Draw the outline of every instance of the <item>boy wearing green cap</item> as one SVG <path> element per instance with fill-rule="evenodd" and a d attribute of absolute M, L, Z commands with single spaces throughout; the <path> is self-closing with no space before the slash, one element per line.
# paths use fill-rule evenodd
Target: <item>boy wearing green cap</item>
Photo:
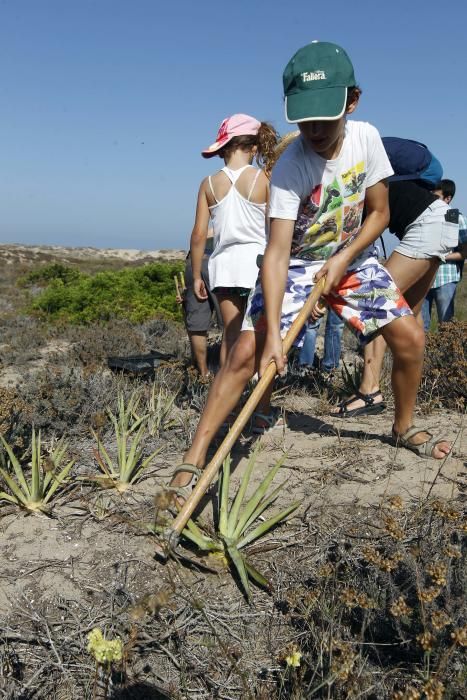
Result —
<path fill-rule="evenodd" d="M 247 382 L 258 368 L 260 374 L 271 361 L 275 361 L 280 374 L 284 372 L 286 360 L 282 350 L 282 339 L 300 310 L 314 283 L 325 276 L 324 297 L 327 304 L 347 323 L 362 342 L 367 342 L 380 332 L 393 353 L 392 383 L 395 399 L 394 440 L 421 455 L 442 459 L 451 451 L 447 442 L 413 425 L 413 415 L 423 362 L 424 334 L 387 270 L 378 262 L 373 244 L 390 222 L 386 178 L 393 173 L 378 131 L 368 123 L 345 120 L 356 109 L 361 92 L 357 86 L 351 61 L 342 47 L 326 42 L 313 42 L 296 52 L 285 68 L 283 77 L 286 119 L 299 125 L 300 135 L 283 153 L 272 173 L 269 216 L 270 230 L 259 281 L 249 298 L 241 335 L 213 384 L 193 442 L 171 485 L 192 487 L 196 480 L 196 470 L 204 466 L 208 446 L 225 418 L 237 403 Z M 324 312 L 317 304 L 311 316 L 314 321 Z M 364 398 L 371 404 L 372 397 L 368 395 Z"/>

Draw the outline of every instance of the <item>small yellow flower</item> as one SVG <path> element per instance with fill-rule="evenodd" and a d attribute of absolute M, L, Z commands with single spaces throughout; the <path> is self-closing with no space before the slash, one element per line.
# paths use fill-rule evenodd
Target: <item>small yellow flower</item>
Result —
<path fill-rule="evenodd" d="M 403 500 L 400 495 L 396 495 L 391 497 L 388 499 L 388 504 L 391 509 L 396 510 L 402 510 L 404 503 L 403 505 Z"/>
<path fill-rule="evenodd" d="M 355 607 L 360 607 L 366 609 L 371 609 L 376 607 L 376 603 L 371 599 L 364 593 L 359 593 L 351 588 L 345 588 L 340 594 L 339 598 L 346 606 L 350 608 Z"/>
<path fill-rule="evenodd" d="M 390 608 L 391 614 L 395 617 L 408 616 L 412 612 L 411 608 L 407 604 L 405 600 L 402 596 L 399 596 L 397 600 L 393 602 Z"/>
<path fill-rule="evenodd" d="M 419 591 L 418 596 L 420 600 L 427 603 L 431 603 L 436 597 L 438 597 L 441 592 L 441 588 L 435 586 Z"/>
<path fill-rule="evenodd" d="M 424 651 L 431 651 L 433 646 L 434 639 L 434 635 L 429 632 L 424 632 L 416 636 L 417 640 Z"/>
<path fill-rule="evenodd" d="M 450 508 L 446 510 L 444 515 L 447 520 L 453 521 L 457 521 L 461 519 L 461 514 L 458 510 L 453 508 Z"/>
<path fill-rule="evenodd" d="M 429 575 L 433 580 L 434 583 L 439 586 L 445 586 L 447 581 L 446 580 L 447 566 L 443 563 L 433 563 L 428 566 L 426 570 Z"/>
<path fill-rule="evenodd" d="M 447 613 L 443 610 L 439 610 L 432 613 L 431 620 L 433 628 L 437 631 L 442 629 L 451 623 L 451 619 Z"/>
<path fill-rule="evenodd" d="M 467 645 L 467 625 L 463 627 L 455 629 L 451 634 L 451 638 L 452 638 L 454 643 L 458 644 L 459 646 L 466 647 Z"/>
<path fill-rule="evenodd" d="M 386 531 L 394 540 L 399 541 L 403 540 L 405 536 L 403 529 L 399 525 L 394 517 L 388 516 L 385 520 L 385 527 Z"/>
<path fill-rule="evenodd" d="M 88 635 L 88 642 L 87 651 L 93 655 L 97 663 L 102 664 L 110 664 L 121 660 L 123 653 L 123 643 L 118 637 L 113 640 L 106 640 L 99 628 L 94 628 Z"/>
<path fill-rule="evenodd" d="M 449 545 L 444 549 L 444 553 L 447 557 L 456 559 L 461 558 L 461 553 L 460 548 L 454 545 Z"/>
<path fill-rule="evenodd" d="M 410 686 L 404 691 L 397 691 L 392 695 L 392 700 L 420 700 L 421 696 L 420 692 L 412 686 Z"/>
<path fill-rule="evenodd" d="M 438 499 L 437 499 L 433 501 L 431 505 L 433 512 L 441 516 L 444 516 L 446 508 L 446 504 L 442 501 Z"/>
<path fill-rule="evenodd" d="M 341 682 L 346 682 L 348 679 L 351 673 L 357 657 L 350 644 L 338 640 L 334 640 L 333 649 L 334 651 L 331 664 L 331 672 L 336 675 L 337 679 Z"/>
<path fill-rule="evenodd" d="M 442 700 L 444 693 L 444 686 L 441 682 L 437 680 L 432 678 L 423 686 L 423 690 L 425 694 L 426 700 Z"/>
<path fill-rule="evenodd" d="M 287 666 L 292 667 L 300 667 L 300 664 L 302 656 L 301 652 L 299 651 L 295 648 L 293 648 L 292 652 L 285 659 Z"/>

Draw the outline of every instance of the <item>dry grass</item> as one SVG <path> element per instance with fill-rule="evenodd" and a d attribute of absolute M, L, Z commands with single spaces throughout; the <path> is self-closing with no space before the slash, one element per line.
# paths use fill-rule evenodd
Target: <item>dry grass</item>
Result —
<path fill-rule="evenodd" d="M 0 568 L 0 698 L 11 700 L 92 700 L 104 697 L 105 675 L 86 650 L 88 633 L 95 627 L 124 642 L 123 663 L 113 665 L 107 696 L 119 700 L 242 698 L 277 700 L 313 698 L 392 700 L 415 698 L 461 698 L 465 681 L 465 522 L 460 494 L 453 486 L 452 497 L 442 501 L 430 495 L 420 500 L 393 495 L 370 505 L 339 505 L 327 485 L 367 484 L 372 465 L 364 455 L 364 434 L 334 435 L 314 455 L 296 452 L 288 473 L 321 489 L 319 508 L 306 501 L 298 517 L 249 549 L 249 555 L 272 582 L 272 595 L 255 588 L 248 606 L 236 582 L 219 562 L 184 549 L 165 565 L 154 558 L 154 542 L 147 526 L 156 517 L 154 498 L 165 478 L 165 469 L 190 441 L 209 389 L 187 370 L 184 330 L 158 321 L 139 326 L 119 322 L 78 330 L 35 324 L 14 310 L 0 313 L 2 371 L 17 370 L 21 384 L 0 389 L 0 433 L 22 454 L 28 448 L 33 423 L 48 440 L 64 433 L 75 461 L 73 476 L 54 506 L 54 519 L 26 517 L 11 505 L 0 505 L 0 529 L 4 544 Z M 140 483 L 123 495 L 97 489 L 75 478 L 95 468 L 90 427 L 97 428 L 106 444 L 112 438 L 104 408 L 115 410 L 119 391 L 127 398 L 139 391 L 143 411 L 150 411 L 158 394 L 166 404 L 165 418 L 144 433 L 144 454 L 163 448 Z M 110 374 L 105 365 L 106 355 L 146 352 L 156 349 L 174 353 L 174 360 L 150 378 Z M 277 400 L 286 395 L 320 401 L 323 414 L 343 386 L 339 378 L 329 387 L 292 374 L 278 386 Z M 452 326 L 436 337 L 440 356 L 453 361 L 453 349 L 465 347 L 465 337 Z M 425 410 L 447 405 L 452 389 L 447 383 Z M 19 299 L 13 288 L 14 273 L 2 279 L 3 290 L 13 306 Z M 465 382 L 465 374 L 456 375 L 456 390 Z M 252 445 L 246 440 L 238 449 L 248 451 Z M 53 343 L 54 352 L 39 352 Z"/>

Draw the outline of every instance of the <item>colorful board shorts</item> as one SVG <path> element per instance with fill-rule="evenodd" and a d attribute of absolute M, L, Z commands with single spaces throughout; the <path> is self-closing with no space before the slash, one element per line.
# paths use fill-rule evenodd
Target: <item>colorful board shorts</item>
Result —
<path fill-rule="evenodd" d="M 370 257 L 344 275 L 338 287 L 329 294 L 324 296 L 326 302 L 347 324 L 362 344 L 369 342 L 385 325 L 402 316 L 412 315 L 412 311 L 387 270 L 374 257 Z M 282 307 L 280 330 L 283 338 L 303 306 L 312 289 L 314 276 L 326 261 L 291 260 Z M 260 332 L 266 332 L 266 321 L 262 288 L 258 277 L 257 285 L 250 294 L 241 330 L 250 330 Z M 299 347 L 303 344 L 305 329 L 304 327 L 294 344 Z"/>

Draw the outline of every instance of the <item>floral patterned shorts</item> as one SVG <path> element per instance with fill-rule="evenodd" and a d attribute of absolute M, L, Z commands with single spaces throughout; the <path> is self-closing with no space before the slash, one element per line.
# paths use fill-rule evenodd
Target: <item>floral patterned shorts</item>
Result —
<path fill-rule="evenodd" d="M 328 306 L 334 310 L 347 324 L 361 343 L 368 343 L 379 330 L 392 321 L 403 316 L 411 315 L 412 311 L 387 270 L 381 265 L 375 257 L 369 257 L 361 264 L 346 273 L 337 288 L 324 298 Z M 291 260 L 282 307 L 280 329 L 283 338 L 301 309 L 313 286 L 313 278 L 325 261 Z M 242 330 L 251 330 L 265 333 L 266 325 L 262 288 L 258 277 L 257 285 L 250 293 L 243 323 Z M 304 327 L 294 344 L 298 346 L 303 345 Z"/>

